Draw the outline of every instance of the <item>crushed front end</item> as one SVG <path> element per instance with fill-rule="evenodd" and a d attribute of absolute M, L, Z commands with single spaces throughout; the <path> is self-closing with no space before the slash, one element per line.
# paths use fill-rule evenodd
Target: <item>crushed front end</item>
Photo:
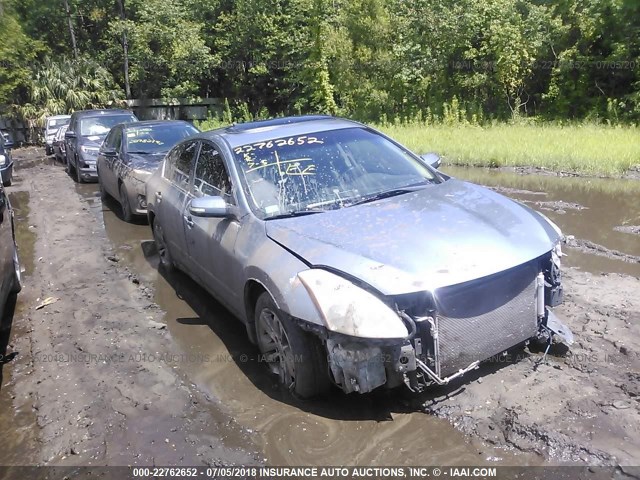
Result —
<path fill-rule="evenodd" d="M 559 245 L 554 250 L 525 264 L 482 278 L 455 285 L 438 288 L 431 292 L 419 292 L 396 296 L 392 299 L 397 314 L 407 328 L 408 335 L 401 339 L 366 339 L 328 331 L 326 342 L 329 366 L 334 382 L 346 392 L 367 392 L 382 386 L 393 388 L 404 383 L 414 390 L 420 390 L 431 384 L 445 384 L 475 368 L 482 362 L 495 358 L 504 352 L 535 338 L 541 338 L 550 342 L 555 335 L 568 345 L 574 341 L 570 330 L 557 319 L 550 309 L 562 302 L 562 288 L 560 270 L 561 251 Z"/>

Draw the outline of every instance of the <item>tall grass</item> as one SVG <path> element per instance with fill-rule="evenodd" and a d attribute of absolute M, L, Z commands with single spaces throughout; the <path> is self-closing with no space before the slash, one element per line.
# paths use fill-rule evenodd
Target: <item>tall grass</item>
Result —
<path fill-rule="evenodd" d="M 592 124 L 561 125 L 557 124 L 518 124 L 498 123 L 485 126 L 408 123 L 397 125 L 381 125 L 379 129 L 417 153 L 435 152 L 441 155 L 446 163 L 457 165 L 480 166 L 516 166 L 539 167 L 555 171 L 565 171 L 598 176 L 620 176 L 632 166 L 640 164 L 640 128 L 633 126 L 612 126 Z"/>

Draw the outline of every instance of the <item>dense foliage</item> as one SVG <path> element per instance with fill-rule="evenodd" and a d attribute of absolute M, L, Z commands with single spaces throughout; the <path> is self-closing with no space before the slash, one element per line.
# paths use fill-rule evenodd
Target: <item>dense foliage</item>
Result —
<path fill-rule="evenodd" d="M 67 111 L 78 106 L 58 98 L 54 87 L 43 87 L 42 82 L 72 68 L 68 76 L 95 75 L 108 93 L 93 97 L 90 78 L 81 87 L 93 105 L 129 92 L 133 98 L 204 96 L 228 98 L 235 115 L 246 116 L 321 111 L 378 121 L 408 119 L 481 122 L 485 120 L 532 116 L 547 119 L 600 119 L 637 122 L 640 117 L 640 2 L 633 0 L 357 0 L 0 0 L 0 105 L 29 105 L 42 111 Z"/>

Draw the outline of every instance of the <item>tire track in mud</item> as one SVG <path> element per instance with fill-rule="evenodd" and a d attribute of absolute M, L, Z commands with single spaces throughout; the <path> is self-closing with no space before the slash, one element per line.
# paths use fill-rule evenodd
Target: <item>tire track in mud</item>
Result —
<path fill-rule="evenodd" d="M 633 255 L 615 250 L 585 239 L 573 238 L 569 238 L 565 244 L 569 247 L 580 251 L 584 253 L 605 257 L 610 259 L 619 260 L 630 263 L 640 263 L 640 256 Z"/>

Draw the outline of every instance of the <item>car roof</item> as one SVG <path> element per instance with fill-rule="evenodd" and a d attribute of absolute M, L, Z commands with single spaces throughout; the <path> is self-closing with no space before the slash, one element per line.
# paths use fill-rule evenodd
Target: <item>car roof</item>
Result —
<path fill-rule="evenodd" d="M 137 128 L 148 126 L 165 125 L 178 125 L 182 124 L 192 126 L 189 122 L 182 120 L 143 120 L 145 121 L 130 122 L 122 123 L 124 128 L 128 128 L 132 127 Z"/>
<path fill-rule="evenodd" d="M 303 135 L 311 133 L 350 128 L 367 128 L 363 125 L 354 121 L 326 115 L 309 115 L 301 116 L 285 117 L 262 121 L 256 121 L 233 125 L 201 133 L 195 137 L 214 140 L 220 138 L 227 142 L 231 148 L 247 144 L 284 137 Z"/>
<path fill-rule="evenodd" d="M 129 110 L 121 109 L 100 109 L 96 110 L 82 110 L 74 112 L 73 115 L 80 117 L 86 117 L 99 116 L 112 115 L 133 114 L 133 111 Z"/>
<path fill-rule="evenodd" d="M 72 115 L 64 114 L 62 114 L 58 115 L 47 116 L 46 119 L 46 120 L 59 119 L 70 118 L 71 116 Z"/>

